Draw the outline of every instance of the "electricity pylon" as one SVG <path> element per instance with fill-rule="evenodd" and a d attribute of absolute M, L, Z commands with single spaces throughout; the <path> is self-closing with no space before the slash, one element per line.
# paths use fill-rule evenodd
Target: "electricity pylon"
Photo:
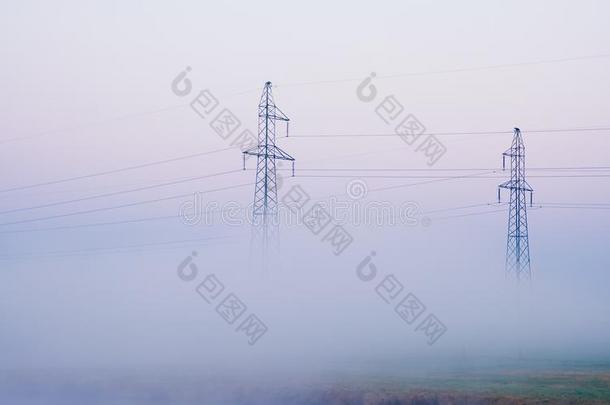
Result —
<path fill-rule="evenodd" d="M 530 256 L 528 234 L 527 208 L 526 193 L 530 193 L 530 206 L 533 199 L 533 190 L 525 178 L 525 149 L 520 129 L 514 127 L 514 134 L 511 147 L 503 153 L 503 170 L 505 169 L 506 157 L 510 157 L 511 179 L 499 185 L 498 192 L 498 202 L 500 202 L 501 189 L 510 190 L 510 196 L 506 258 L 505 266 L 507 275 L 514 275 L 518 280 L 525 279 L 531 279 Z"/>
<path fill-rule="evenodd" d="M 253 213 L 252 247 L 260 250 L 265 260 L 270 248 L 277 250 L 279 246 L 278 205 L 276 174 L 276 160 L 286 160 L 292 162 L 292 173 L 294 177 L 294 158 L 285 152 L 276 145 L 276 121 L 285 121 L 287 134 L 289 118 L 276 106 L 272 94 L 272 84 L 268 80 L 265 84 L 258 108 L 258 145 L 243 152 L 244 164 L 244 171 L 246 155 L 257 156 L 256 181 L 254 196 Z"/>

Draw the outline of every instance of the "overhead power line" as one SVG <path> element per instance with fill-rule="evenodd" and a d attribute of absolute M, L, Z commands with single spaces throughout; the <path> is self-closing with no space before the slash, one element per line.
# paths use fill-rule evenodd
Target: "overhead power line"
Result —
<path fill-rule="evenodd" d="M 506 209 L 496 209 L 498 210 L 484 211 L 479 211 L 471 213 L 459 214 L 447 216 L 437 217 L 432 217 L 431 220 L 434 221 L 465 217 L 476 216 L 484 215 L 501 212 L 506 213 Z"/>
<path fill-rule="evenodd" d="M 300 167 L 299 172 L 307 171 L 332 172 L 413 172 L 437 172 L 460 171 L 503 170 L 497 167 L 493 168 L 483 168 L 479 167 L 473 168 L 304 168 Z M 587 171 L 591 170 L 596 171 L 605 171 L 610 170 L 610 166 L 570 166 L 568 167 L 528 167 L 528 171 L 567 171 L 578 170 Z M 292 169 L 276 169 L 279 171 L 288 171 Z M 246 169 L 250 171 L 255 169 Z"/>
<path fill-rule="evenodd" d="M 422 215 L 427 215 L 435 213 L 466 209 L 475 208 L 485 206 L 494 206 L 503 205 L 500 203 L 483 203 L 479 204 L 474 204 L 462 206 L 453 207 L 431 210 L 425 211 L 420 214 Z"/>
<path fill-rule="evenodd" d="M 292 135 L 287 139 L 304 138 L 322 138 L 367 137 L 399 137 L 399 135 L 395 133 L 374 133 L 370 134 L 358 133 L 345 133 L 343 134 L 300 134 Z M 531 134 L 532 133 L 539 134 L 552 133 L 591 132 L 610 131 L 610 126 L 605 126 L 603 127 L 573 128 L 560 128 L 540 129 L 524 130 L 523 133 Z M 490 130 L 488 131 L 460 131 L 438 132 L 427 132 L 426 135 L 441 136 L 481 135 L 501 135 L 512 134 L 512 131 L 506 131 Z M 610 135 L 609 133 L 602 135 Z"/>
<path fill-rule="evenodd" d="M 211 242 L 236 241 L 236 237 L 221 236 L 223 237 L 207 237 L 203 238 L 179 240 L 160 242 L 109 247 L 100 247 L 83 249 L 51 251 L 47 252 L 34 252 L 11 256 L 0 256 L 0 260 L 18 260 L 44 258 L 59 258 L 77 256 L 86 256 L 94 254 L 100 254 L 123 253 L 146 250 L 148 248 L 152 248 L 159 251 L 161 246 L 176 245 L 175 248 L 180 248 L 194 244 L 201 245 L 201 242 Z"/>
<path fill-rule="evenodd" d="M 0 144 L 3 144 L 16 141 L 38 138 L 56 133 L 73 131 L 75 130 L 106 125 L 110 123 L 117 122 L 139 117 L 152 115 L 189 106 L 187 104 L 177 105 L 169 106 L 157 109 L 132 113 L 114 117 L 100 121 L 80 124 L 77 124 L 70 127 L 59 128 L 28 135 L 19 136 L 11 138 L 0 139 Z"/>
<path fill-rule="evenodd" d="M 471 72 L 529 66 L 541 65 L 610 58 L 610 54 L 602 53 L 604 54 L 597 54 L 560 58 L 553 58 L 534 61 L 529 61 L 469 67 L 408 72 L 385 75 L 377 75 L 376 79 L 389 79 L 413 76 L 420 76 Z M 168 111 L 187 107 L 189 104 L 183 104 L 168 106 L 153 110 L 143 111 L 113 117 L 95 122 L 77 124 L 69 127 L 53 129 L 33 134 L 14 137 L 10 138 L 0 139 L 0 144 L 46 136 L 50 134 L 100 126 L 115 122 L 118 122 L 134 118 L 153 115 Z M 309 85 L 341 83 L 362 81 L 362 77 L 350 78 L 323 80 L 316 80 L 282 83 L 274 85 L 273 87 L 289 87 Z M 228 96 L 233 96 L 247 94 L 260 90 L 260 87 L 255 89 L 249 89 L 233 93 Z"/>
<path fill-rule="evenodd" d="M 455 176 L 429 175 L 367 175 L 369 174 L 353 176 L 355 175 L 307 175 L 299 174 L 298 178 L 352 178 L 356 177 L 361 178 L 371 178 L 394 179 L 405 179 L 409 178 L 414 179 L 455 179 Z M 568 175 L 554 174 L 552 175 L 529 175 L 530 178 L 609 178 L 610 174 L 588 174 Z M 485 176 L 477 176 L 476 179 L 492 179 L 505 178 L 505 176 L 495 175 L 492 176 L 489 175 Z M 467 178 L 464 175 L 460 177 Z"/>
<path fill-rule="evenodd" d="M 24 233 L 39 232 L 64 230 L 110 226 L 136 223 L 140 223 L 180 218 L 180 215 L 167 215 L 165 216 L 147 217 L 143 218 L 122 220 L 118 221 L 98 222 L 93 223 L 69 225 L 52 227 L 23 229 L 0 231 L 0 234 L 11 234 Z"/>
<path fill-rule="evenodd" d="M 0 234 L 12 234 L 23 233 L 40 232 L 62 230 L 99 227 L 118 225 L 156 221 L 182 218 L 182 215 L 167 215 L 163 216 L 159 216 L 121 220 L 119 221 L 110 221 L 60 226 L 41 228 L 20 229 L 12 230 L 0 231 Z M 232 208 L 219 209 L 206 209 L 204 212 L 205 215 L 236 211 L 237 208 L 231 207 Z M 239 210 L 245 211 L 249 207 L 240 207 Z"/>
<path fill-rule="evenodd" d="M 240 172 L 242 170 L 233 170 L 207 175 L 194 177 L 152 185 L 126 190 L 101 194 L 75 199 L 67 200 L 35 206 L 11 209 L 6 211 L 0 211 L 0 214 L 6 214 L 50 207 L 57 206 L 79 202 L 114 196 L 158 188 L 199 180 L 216 177 L 233 173 Z"/>
<path fill-rule="evenodd" d="M 446 69 L 433 70 L 409 72 L 386 75 L 377 75 L 376 79 L 387 79 L 400 78 L 414 76 L 420 76 L 446 74 L 453 73 L 462 73 L 502 69 L 529 66 L 551 64 L 588 60 L 601 59 L 610 58 L 610 54 L 596 54 L 592 55 L 586 55 L 573 57 L 546 59 L 541 60 L 489 65 L 474 67 L 470 67 Z M 282 83 L 273 87 L 290 87 L 323 84 L 328 84 L 352 82 L 357 82 L 362 81 L 362 77 L 357 78 L 350 78 L 310 81 Z"/>
<path fill-rule="evenodd" d="M 15 221 L 0 223 L 0 226 L 5 226 L 42 221 L 67 217 L 94 213 L 112 210 L 160 202 L 193 196 L 193 192 L 159 198 L 123 204 L 114 206 L 98 208 L 55 215 Z M 253 185 L 252 183 L 244 183 L 246 184 L 241 184 L 213 189 L 207 190 L 201 190 L 202 193 L 208 193 L 226 190 Z"/>
<path fill-rule="evenodd" d="M 0 190 L 0 193 L 4 193 L 9 192 L 29 189 L 46 186 L 59 184 L 78 180 L 119 173 L 153 166 L 163 164 L 194 158 L 212 154 L 224 151 L 233 150 L 234 148 L 230 147 L 221 149 L 175 157 L 173 158 L 156 161 L 115 169 L 83 175 L 71 177 L 27 185 L 14 187 Z"/>

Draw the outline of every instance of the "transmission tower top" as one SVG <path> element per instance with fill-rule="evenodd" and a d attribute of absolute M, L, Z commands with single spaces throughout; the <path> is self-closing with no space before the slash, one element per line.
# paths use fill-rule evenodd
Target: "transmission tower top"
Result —
<path fill-rule="evenodd" d="M 265 84 L 258 108 L 258 118 L 259 122 L 258 135 L 258 144 L 250 149 L 243 151 L 244 169 L 245 171 L 245 161 L 246 155 L 256 156 L 260 158 L 291 161 L 292 163 L 292 174 L 294 177 L 294 163 L 295 159 L 276 145 L 276 121 L 282 121 L 286 122 L 286 137 L 288 137 L 290 120 L 275 103 L 272 93 L 272 82 L 268 80 Z M 275 164 L 273 164 L 273 171 L 275 171 Z M 269 166 L 264 167 L 269 168 Z"/>
<path fill-rule="evenodd" d="M 510 162 L 511 166 L 511 179 L 499 185 L 498 194 L 498 201 L 500 201 L 500 189 L 517 190 L 525 192 L 526 190 L 530 195 L 530 205 L 532 205 L 533 199 L 533 189 L 526 180 L 525 175 L 525 148 L 522 136 L 521 131 L 517 126 L 514 130 L 513 140 L 510 148 L 505 151 L 502 155 L 502 160 L 503 170 L 506 170 L 506 159 L 507 157 L 511 158 Z"/>

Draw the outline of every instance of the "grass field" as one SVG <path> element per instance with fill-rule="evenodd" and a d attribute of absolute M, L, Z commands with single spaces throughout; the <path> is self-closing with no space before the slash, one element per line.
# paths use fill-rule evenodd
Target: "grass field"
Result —
<path fill-rule="evenodd" d="M 590 372 L 567 372 L 563 373 L 518 371 L 492 374 L 471 374 L 433 375 L 418 378 L 411 377 L 401 381 L 352 381 L 330 389 L 327 393 L 329 400 L 339 400 L 338 403 L 385 404 L 407 404 L 416 403 L 420 404 L 485 403 L 499 403 L 532 404 L 537 403 L 610 404 L 610 373 Z M 344 395 L 347 402 L 341 402 Z"/>
<path fill-rule="evenodd" d="M 0 372 L 0 403 L 29 405 L 46 404 L 169 404 L 238 405 L 363 405 L 524 404 L 610 404 L 610 368 L 590 364 L 577 367 L 528 368 L 511 370 L 488 367 L 474 371 L 431 371 L 415 373 L 410 370 L 402 372 L 391 367 L 381 369 L 377 367 L 345 369 L 297 375 L 271 376 L 253 376 L 219 375 L 210 370 L 200 373 L 190 371 L 175 373 L 164 371 L 129 372 L 72 371 L 59 373 L 46 371 L 33 372 Z"/>

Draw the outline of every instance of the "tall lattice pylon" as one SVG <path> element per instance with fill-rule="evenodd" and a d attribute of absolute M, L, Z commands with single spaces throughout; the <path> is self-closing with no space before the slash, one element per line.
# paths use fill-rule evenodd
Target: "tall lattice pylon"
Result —
<path fill-rule="evenodd" d="M 506 157 L 510 158 L 511 179 L 499 185 L 498 192 L 498 201 L 500 201 L 501 189 L 506 189 L 510 191 L 510 196 L 506 258 L 506 269 L 507 275 L 515 276 L 518 280 L 531 278 L 530 255 L 529 248 L 526 193 L 529 193 L 531 206 L 533 197 L 533 190 L 526 180 L 525 175 L 525 149 L 520 129 L 515 128 L 511 147 L 503 153 L 503 170 L 506 166 Z"/>
<path fill-rule="evenodd" d="M 294 158 L 285 152 L 276 145 L 276 121 L 286 121 L 286 132 L 288 136 L 288 125 L 289 119 L 275 104 L 272 93 L 272 83 L 266 81 L 258 108 L 258 145 L 243 152 L 244 162 L 244 171 L 246 155 L 257 156 L 256 181 L 253 208 L 253 223 L 252 238 L 253 246 L 260 250 L 265 259 L 270 248 L 275 249 L 279 248 L 278 221 L 278 203 L 276 173 L 276 160 L 286 160 L 292 162 L 292 171 L 294 176 Z"/>

